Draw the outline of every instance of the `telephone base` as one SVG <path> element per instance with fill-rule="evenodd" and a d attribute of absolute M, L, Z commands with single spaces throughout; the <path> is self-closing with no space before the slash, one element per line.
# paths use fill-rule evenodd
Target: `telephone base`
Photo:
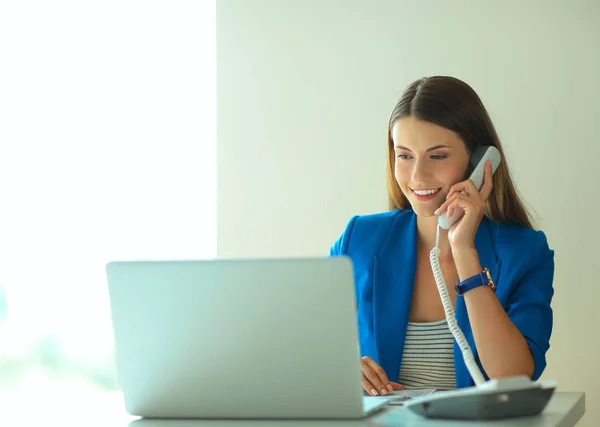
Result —
<path fill-rule="evenodd" d="M 502 384 L 501 380 L 490 386 L 486 383 L 478 387 L 471 387 L 456 391 L 439 392 L 432 395 L 420 397 L 405 403 L 405 407 L 422 416 L 429 418 L 463 420 L 492 420 L 531 416 L 537 415 L 543 411 L 555 391 L 556 383 L 552 381 L 536 383 L 529 381 L 529 386 L 510 384 Z"/>

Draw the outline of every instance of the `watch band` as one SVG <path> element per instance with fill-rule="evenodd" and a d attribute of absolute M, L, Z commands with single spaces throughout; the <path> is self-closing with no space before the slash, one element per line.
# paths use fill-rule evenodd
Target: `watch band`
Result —
<path fill-rule="evenodd" d="M 495 285 L 491 277 L 488 269 L 484 268 L 483 272 L 482 272 L 459 283 L 455 285 L 455 289 L 457 293 L 460 297 L 470 290 L 471 290 L 480 286 L 487 285 L 493 290 L 495 290 Z"/>

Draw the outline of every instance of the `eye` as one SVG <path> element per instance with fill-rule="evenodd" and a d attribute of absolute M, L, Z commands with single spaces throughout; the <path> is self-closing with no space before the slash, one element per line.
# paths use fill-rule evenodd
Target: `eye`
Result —
<path fill-rule="evenodd" d="M 412 157 L 406 154 L 398 154 L 397 157 L 398 158 L 405 160 L 409 159 L 410 158 Z"/>
<path fill-rule="evenodd" d="M 432 155 L 431 158 L 435 160 L 442 160 L 446 158 L 448 156 L 444 155 Z"/>

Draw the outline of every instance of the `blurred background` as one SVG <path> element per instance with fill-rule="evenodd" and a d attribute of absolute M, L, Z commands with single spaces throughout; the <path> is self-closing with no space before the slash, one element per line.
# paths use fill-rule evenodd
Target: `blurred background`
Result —
<path fill-rule="evenodd" d="M 214 1 L 149 2 L 145 1 L 80 2 L 60 0 L 55 2 L 1 2 L 0 12 L 0 389 L 75 394 L 85 391 L 118 391 L 110 314 L 104 268 L 107 261 L 121 259 L 199 258 L 216 256 L 216 17 Z"/>

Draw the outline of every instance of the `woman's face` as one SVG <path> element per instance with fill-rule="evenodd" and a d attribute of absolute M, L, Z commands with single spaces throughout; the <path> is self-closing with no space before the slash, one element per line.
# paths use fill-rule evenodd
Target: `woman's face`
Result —
<path fill-rule="evenodd" d="M 435 211 L 445 200 L 451 186 L 465 179 L 465 175 L 468 171 L 469 155 L 464 143 L 457 134 L 452 131 L 432 123 L 416 119 L 412 117 L 403 117 L 395 122 L 392 128 L 391 136 L 394 143 L 395 157 L 395 178 L 401 190 L 410 203 L 415 213 L 420 216 L 433 216 Z"/>

